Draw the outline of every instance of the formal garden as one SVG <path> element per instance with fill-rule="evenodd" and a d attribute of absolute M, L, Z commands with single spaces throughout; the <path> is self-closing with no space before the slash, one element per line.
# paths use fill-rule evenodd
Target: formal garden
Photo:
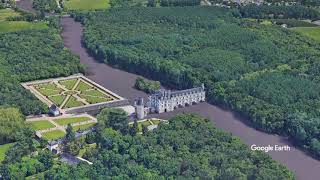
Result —
<path fill-rule="evenodd" d="M 41 95 L 37 97 L 49 105 L 54 104 L 61 109 L 66 109 L 78 107 L 95 104 L 99 103 L 108 102 L 119 99 L 116 95 L 111 94 L 111 92 L 98 86 L 92 82 L 81 77 L 76 77 L 72 78 L 65 78 L 49 80 L 44 81 L 27 83 L 25 87 L 31 90 L 35 94 Z"/>

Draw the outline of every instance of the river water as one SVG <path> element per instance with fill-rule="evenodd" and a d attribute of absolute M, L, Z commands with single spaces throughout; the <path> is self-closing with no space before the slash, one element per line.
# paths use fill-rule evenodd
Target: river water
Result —
<path fill-rule="evenodd" d="M 306 180 L 315 180 L 320 178 L 320 161 L 313 159 L 302 151 L 296 148 L 284 137 L 269 134 L 256 130 L 248 125 L 245 120 L 232 112 L 207 103 L 202 103 L 196 105 L 177 110 L 173 112 L 165 113 L 158 115 L 151 115 L 154 117 L 165 118 L 169 118 L 179 113 L 185 112 L 188 113 L 196 113 L 211 120 L 217 127 L 231 133 L 236 136 L 240 137 L 241 140 L 249 146 L 255 144 L 261 146 L 276 145 L 283 146 L 287 145 L 290 146 L 290 151 L 273 151 L 267 152 L 271 157 L 286 166 L 295 173 L 297 179 Z M 111 90 L 123 97 L 127 98 L 131 101 L 138 97 L 142 97 L 147 98 L 146 94 L 133 88 L 137 75 L 113 68 L 105 64 L 97 62 L 87 53 L 85 48 L 82 45 L 81 40 L 83 29 L 82 25 L 71 18 L 62 18 L 61 22 L 63 29 L 61 35 L 63 39 L 65 46 L 70 49 L 72 53 L 80 56 L 80 62 L 86 66 L 89 73 L 88 73 L 87 77 L 94 81 Z M 21 8 L 33 12 L 34 12 L 31 5 L 31 0 L 22 0 L 17 4 Z"/>

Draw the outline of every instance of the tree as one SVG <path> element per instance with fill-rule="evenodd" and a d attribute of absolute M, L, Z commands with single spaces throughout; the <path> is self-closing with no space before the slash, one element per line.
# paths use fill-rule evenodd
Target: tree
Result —
<path fill-rule="evenodd" d="M 68 123 L 66 130 L 65 140 L 67 143 L 75 141 L 75 131 L 74 133 L 73 128 L 70 123 L 69 125 Z"/>
<path fill-rule="evenodd" d="M 146 125 L 142 124 L 142 134 L 145 135 L 148 131 L 148 127 Z"/>
<path fill-rule="evenodd" d="M 43 163 L 46 169 L 47 169 L 51 168 L 54 163 L 53 160 L 55 159 L 53 159 L 54 157 L 52 153 L 48 150 L 43 150 L 42 152 L 41 150 L 37 158 L 39 161 L 39 162 Z"/>
<path fill-rule="evenodd" d="M 111 109 L 106 108 L 108 109 L 103 109 L 97 117 L 99 123 L 99 127 L 110 127 L 114 129 L 114 130 L 118 130 L 125 134 L 128 132 L 128 117 L 127 113 L 123 110 L 118 108 L 109 108 Z"/>
<path fill-rule="evenodd" d="M 139 131 L 138 124 L 137 120 L 135 119 L 132 127 L 130 127 L 129 133 L 131 136 L 135 136 L 138 132 Z"/>

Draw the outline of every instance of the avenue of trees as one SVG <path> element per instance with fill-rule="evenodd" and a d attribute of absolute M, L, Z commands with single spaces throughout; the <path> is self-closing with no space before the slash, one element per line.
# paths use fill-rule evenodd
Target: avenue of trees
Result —
<path fill-rule="evenodd" d="M 299 5 L 289 6 L 266 5 L 261 5 L 249 4 L 251 5 L 241 6 L 239 8 L 240 12 L 243 17 L 248 17 L 261 19 L 272 18 L 278 18 L 283 19 L 281 18 L 288 19 L 286 18 L 305 19 L 310 19 L 314 20 L 319 19 L 320 15 L 319 11 L 315 10 L 315 9 Z"/>
<path fill-rule="evenodd" d="M 22 82 L 70 75 L 78 72 L 82 70 L 82 66 L 79 63 L 79 58 L 73 55 L 67 50 L 66 50 L 60 37 L 54 30 L 27 30 L 24 31 L 0 34 L 0 105 L 5 105 L 17 107 L 26 115 L 43 113 L 47 111 L 47 107 L 43 104 L 27 90 L 26 90 L 19 84 Z"/>
<path fill-rule="evenodd" d="M 283 166 L 273 160 L 266 154 L 259 152 L 253 152 L 237 138 L 221 131 L 216 128 L 207 120 L 194 115 L 180 115 L 170 120 L 169 125 L 161 124 L 159 129 L 152 132 L 148 132 L 143 135 L 130 135 L 128 130 L 127 117 L 123 110 L 115 109 L 106 109 L 98 116 L 99 124 L 94 140 L 97 144 L 97 148 L 87 151 L 83 156 L 95 164 L 89 166 L 85 163 L 75 166 L 71 166 L 63 164 L 55 167 L 46 172 L 44 176 L 47 179 L 67 179 L 72 176 L 75 179 L 169 179 L 265 179 L 293 179 L 294 175 Z"/>
<path fill-rule="evenodd" d="M 274 26 L 265 26 L 241 17 L 236 10 L 228 10 L 212 7 L 169 7 L 165 8 L 146 8 L 112 9 L 107 12 L 78 13 L 75 18 L 85 24 L 84 38 L 85 44 L 89 51 L 101 61 L 160 82 L 164 85 L 172 88 L 183 89 L 193 87 L 205 82 L 208 102 L 228 107 L 238 112 L 249 119 L 255 127 L 264 131 L 286 135 L 290 136 L 296 143 L 319 158 L 319 136 L 320 96 L 318 89 L 320 88 L 320 47 L 318 43 L 289 30 Z M 305 114 L 303 119 L 293 120 L 296 114 Z M 294 133 L 305 132 L 306 137 L 301 139 Z M 316 125 L 311 127 L 309 123 Z"/>

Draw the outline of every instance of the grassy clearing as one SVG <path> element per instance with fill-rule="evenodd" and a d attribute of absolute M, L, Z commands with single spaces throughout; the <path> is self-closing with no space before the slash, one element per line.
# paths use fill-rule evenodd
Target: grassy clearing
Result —
<path fill-rule="evenodd" d="M 55 126 L 51 123 L 50 122 L 45 120 L 43 120 L 39 121 L 30 122 L 27 124 L 30 124 L 34 130 L 39 131 L 37 130 L 42 130 L 50 128 L 54 128 Z"/>
<path fill-rule="evenodd" d="M 77 79 L 72 79 L 68 80 L 58 81 L 60 82 L 58 83 L 66 87 L 67 89 L 72 90 L 72 89 L 76 83 L 77 81 Z"/>
<path fill-rule="evenodd" d="M 320 28 L 318 27 L 299 27 L 295 28 L 292 28 L 292 30 L 300 33 L 304 35 L 314 39 L 318 41 L 320 41 Z"/>
<path fill-rule="evenodd" d="M 17 12 L 11 9 L 0 9 L 0 21 L 3 21 L 10 17 L 16 17 L 21 15 Z"/>
<path fill-rule="evenodd" d="M 0 163 L 5 159 L 5 155 L 6 151 L 10 149 L 15 143 L 8 143 L 10 144 L 6 144 L 0 145 Z"/>
<path fill-rule="evenodd" d="M 71 96 L 68 100 L 66 104 L 65 103 L 64 108 L 70 108 L 82 106 L 84 105 L 82 102 L 78 101 L 77 100 L 75 97 Z"/>
<path fill-rule="evenodd" d="M 67 118 L 57 119 L 54 121 L 58 124 L 63 126 L 66 125 L 75 123 L 87 121 L 91 120 L 91 118 L 87 117 L 75 117 L 71 118 Z"/>
<path fill-rule="evenodd" d="M 55 95 L 57 96 L 52 96 L 48 97 L 56 106 L 60 106 L 63 102 L 66 97 L 67 96 L 61 95 Z"/>
<path fill-rule="evenodd" d="M 73 131 L 85 130 L 95 125 L 97 123 L 89 123 L 87 124 L 75 126 L 73 126 Z"/>
<path fill-rule="evenodd" d="M 6 32 L 11 32 L 23 30 L 32 29 L 45 29 L 49 27 L 43 22 L 37 22 L 37 23 L 22 21 L 3 21 L 1 22 L 0 23 L 0 31 L 1 33 Z"/>
<path fill-rule="evenodd" d="M 66 0 L 64 4 L 65 9 L 70 10 L 93 10 L 104 9 L 108 9 L 110 6 L 109 0 Z"/>
<path fill-rule="evenodd" d="M 42 134 L 43 138 L 47 140 L 55 140 L 61 138 L 65 135 L 65 132 L 60 130 L 53 130 L 55 131 L 47 132 Z"/>

